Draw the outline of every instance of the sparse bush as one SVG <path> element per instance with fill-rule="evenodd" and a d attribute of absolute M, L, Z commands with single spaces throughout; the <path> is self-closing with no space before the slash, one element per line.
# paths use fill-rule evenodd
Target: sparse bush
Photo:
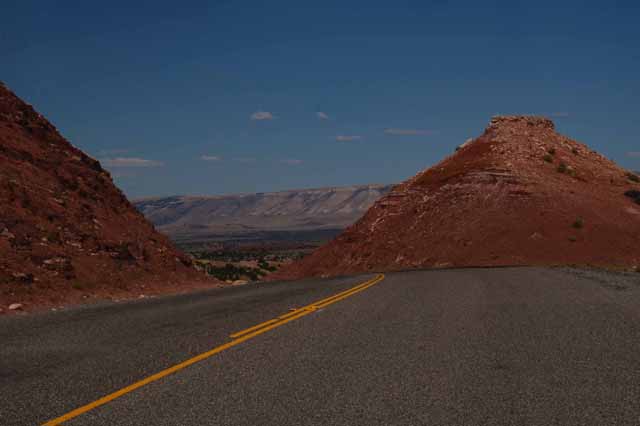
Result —
<path fill-rule="evenodd" d="M 208 264 L 205 267 L 207 274 L 224 281 L 236 281 L 245 277 L 252 281 L 257 281 L 265 272 L 255 268 L 236 266 L 228 262 L 224 267 L 218 267 Z"/>
<path fill-rule="evenodd" d="M 552 163 L 553 161 L 553 157 L 549 154 L 545 154 L 543 158 L 545 162 Z"/>
<path fill-rule="evenodd" d="M 582 218 L 578 218 L 573 222 L 572 227 L 576 229 L 582 229 L 584 226 L 584 222 Z"/>
<path fill-rule="evenodd" d="M 573 236 L 571 236 L 567 239 L 571 242 L 575 242 L 577 241 L 577 237 Z"/>
<path fill-rule="evenodd" d="M 263 259 L 258 262 L 258 267 L 263 270 L 270 271 L 268 272 L 273 272 L 277 270 L 277 268 L 273 266 L 271 266 L 268 262 Z"/>
<path fill-rule="evenodd" d="M 73 281 L 71 285 L 73 289 L 80 290 L 84 287 L 83 286 L 80 282 L 74 281 Z"/>
<path fill-rule="evenodd" d="M 567 173 L 568 167 L 566 163 L 562 162 L 561 162 L 557 169 L 558 172 L 561 173 Z"/>
<path fill-rule="evenodd" d="M 551 148 L 547 151 L 550 155 L 554 156 L 556 153 L 556 149 L 552 147 L 553 148 Z"/>
<path fill-rule="evenodd" d="M 636 202 L 638 204 L 640 204 L 640 191 L 636 190 L 629 190 L 624 193 L 624 195 L 630 198 Z"/>
<path fill-rule="evenodd" d="M 47 233 L 46 238 L 49 242 L 54 243 L 59 243 L 61 242 L 61 238 L 59 233 L 56 231 L 51 231 Z"/>
<path fill-rule="evenodd" d="M 633 182 L 639 183 L 640 181 L 640 177 L 637 175 L 633 173 L 630 172 L 626 174 L 627 178 Z"/>
<path fill-rule="evenodd" d="M 561 162 L 556 170 L 560 173 L 566 174 L 570 176 L 575 177 L 576 175 L 576 171 L 572 167 L 568 165 L 565 162 Z"/>
<path fill-rule="evenodd" d="M 112 255 L 115 259 L 130 262 L 137 260 L 131 251 L 128 243 L 121 243 L 113 247 L 113 251 Z"/>
<path fill-rule="evenodd" d="M 575 155 L 578 155 L 579 151 L 578 152 L 577 148 L 573 147 L 575 148 L 572 148 L 571 152 Z"/>

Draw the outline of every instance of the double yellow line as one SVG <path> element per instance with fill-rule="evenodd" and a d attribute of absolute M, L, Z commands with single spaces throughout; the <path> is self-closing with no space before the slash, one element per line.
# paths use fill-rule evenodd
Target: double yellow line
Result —
<path fill-rule="evenodd" d="M 256 325 L 230 335 L 232 341 L 217 347 L 157 373 L 83 406 L 47 422 L 42 426 L 56 426 L 105 404 L 142 387 L 179 371 L 187 367 L 211 357 L 223 351 L 287 323 L 295 320 L 365 290 L 383 280 L 385 274 L 379 274 L 374 278 L 342 292 L 303 307 L 299 308 L 270 320 Z"/>
<path fill-rule="evenodd" d="M 243 330 L 230 335 L 233 340 L 250 334 L 252 337 L 279 326 L 285 323 L 309 314 L 317 310 L 344 299 L 359 292 L 363 291 L 371 286 L 376 284 L 384 279 L 384 275 L 380 274 L 374 278 L 340 293 L 305 306 L 291 311 L 285 314 Z"/>

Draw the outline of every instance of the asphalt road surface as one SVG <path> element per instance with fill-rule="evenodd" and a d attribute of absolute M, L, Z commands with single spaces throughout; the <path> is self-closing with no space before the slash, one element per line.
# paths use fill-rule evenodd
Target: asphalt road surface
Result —
<path fill-rule="evenodd" d="M 225 346 L 218 352 L 65 421 L 63 425 L 451 425 L 640 425 L 640 274 L 618 274 L 567 269 L 507 268 L 402 272 L 387 274 L 384 280 L 318 309 L 288 314 L 286 323 L 272 322 L 270 330 L 245 334 L 246 340 L 235 343 L 229 335 L 354 287 L 376 276 L 254 285 L 128 303 L 77 308 L 60 312 L 0 318 L 0 425 L 40 425 L 217 347 Z"/>

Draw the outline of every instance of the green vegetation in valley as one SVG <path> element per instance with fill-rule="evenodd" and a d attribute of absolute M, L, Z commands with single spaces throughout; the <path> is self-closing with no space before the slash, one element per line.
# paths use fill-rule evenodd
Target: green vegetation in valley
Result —
<path fill-rule="evenodd" d="M 205 270 L 207 274 L 223 281 L 237 281 L 246 279 L 250 281 L 257 281 L 262 277 L 267 274 L 263 269 L 257 268 L 238 266 L 228 263 L 224 266 L 215 266 L 211 264 L 199 262 L 199 265 Z"/>

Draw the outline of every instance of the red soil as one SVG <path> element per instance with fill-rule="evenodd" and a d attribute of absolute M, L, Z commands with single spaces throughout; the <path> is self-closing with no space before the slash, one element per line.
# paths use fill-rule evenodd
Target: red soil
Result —
<path fill-rule="evenodd" d="M 66 141 L 49 122 L 0 83 L 0 309 L 6 313 L 8 304 L 19 303 L 26 309 L 80 302 L 95 298 L 130 297 L 211 285 L 215 283 L 193 269 L 190 259 L 174 249 L 166 237 L 158 233 L 127 200 L 100 164 Z"/>
<path fill-rule="evenodd" d="M 396 187 L 391 193 L 378 201 L 361 219 L 333 241 L 272 277 L 294 279 L 305 277 L 415 268 L 510 265 L 589 265 L 611 267 L 637 267 L 640 263 L 640 206 L 624 193 L 629 190 L 640 189 L 640 185 L 628 177 L 628 172 L 586 146 L 555 132 L 553 123 L 543 117 L 496 117 L 480 137 L 465 145 L 453 155 Z"/>

